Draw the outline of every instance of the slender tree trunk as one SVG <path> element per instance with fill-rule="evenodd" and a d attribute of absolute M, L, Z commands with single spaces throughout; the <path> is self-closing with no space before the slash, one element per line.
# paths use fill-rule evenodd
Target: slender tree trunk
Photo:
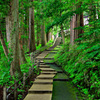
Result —
<path fill-rule="evenodd" d="M 76 19 L 76 15 L 72 17 L 70 24 L 70 44 L 73 45 L 74 45 L 75 35 L 75 29 L 74 31 Z"/>
<path fill-rule="evenodd" d="M 7 58 L 8 58 L 8 49 L 7 48 L 1 31 L 1 26 L 0 26 L 0 39 L 4 52 Z M 0 24 L 1 25 L 1 24 Z"/>
<path fill-rule="evenodd" d="M 75 24 L 76 28 L 80 27 L 80 15 L 78 14 L 76 14 L 76 26 Z M 80 29 L 75 29 L 75 39 L 78 39 L 79 37 Z"/>
<path fill-rule="evenodd" d="M 25 57 L 23 46 L 23 43 L 21 39 L 21 33 L 19 33 L 19 38 L 20 50 L 20 58 L 21 64 L 26 63 L 27 63 L 27 61 Z"/>
<path fill-rule="evenodd" d="M 83 27 L 84 27 L 84 23 L 83 16 L 83 12 L 80 16 L 80 26 Z M 84 30 L 82 29 L 80 29 L 80 36 L 78 37 L 82 37 L 82 35 L 84 32 Z"/>
<path fill-rule="evenodd" d="M 47 43 L 49 40 L 49 33 L 50 32 L 46 33 L 46 37 L 47 41 L 46 39 Z"/>
<path fill-rule="evenodd" d="M 48 41 L 52 40 L 51 39 L 51 32 L 49 32 L 48 37 Z"/>
<path fill-rule="evenodd" d="M 11 6 L 12 10 L 11 8 L 12 14 L 11 18 L 12 20 L 12 33 L 11 33 L 13 37 L 11 38 L 13 38 L 12 42 L 13 50 L 13 62 L 12 62 L 10 71 L 12 76 L 21 77 L 22 73 L 21 74 L 20 63 L 19 54 L 20 56 L 19 49 L 19 0 L 12 0 L 11 4 L 13 4 Z"/>
<path fill-rule="evenodd" d="M 63 29 L 63 25 L 61 25 L 61 31 L 62 39 L 63 45 L 65 42 L 65 38 Z"/>
<path fill-rule="evenodd" d="M 44 46 L 45 46 L 47 41 L 46 40 L 46 36 L 45 29 L 44 20 L 42 20 L 41 31 L 41 45 Z M 41 11 L 43 8 L 44 7 L 41 7 Z M 42 2 L 42 0 L 39 1 Z"/>
<path fill-rule="evenodd" d="M 35 38 L 34 25 L 34 8 L 30 8 L 30 9 L 29 13 L 30 11 L 29 16 L 29 52 L 32 52 L 36 50 L 35 42 Z M 33 0 L 33 1 L 34 1 L 35 0 Z"/>
<path fill-rule="evenodd" d="M 61 30 L 62 41 L 63 45 L 65 42 L 65 38 L 63 28 L 63 26 L 62 23 L 60 28 Z M 60 17 L 62 14 L 61 9 L 60 11 Z M 61 3 L 61 0 L 60 1 Z"/>
<path fill-rule="evenodd" d="M 81 13 L 75 14 L 75 16 L 73 16 L 70 24 L 71 24 L 70 27 L 70 33 L 71 31 L 70 36 L 70 41 L 71 45 L 75 45 L 74 44 L 75 39 L 79 39 L 78 38 L 83 36 L 81 35 L 85 32 L 84 31 L 83 29 L 75 29 L 73 28 L 84 27 L 83 14 L 83 12 L 79 12 Z M 77 5 L 76 9 L 77 7 L 77 9 L 81 7 L 81 2 Z M 80 40 L 80 42 L 81 42 L 81 41 Z"/>
<path fill-rule="evenodd" d="M 41 45 L 44 46 L 46 45 L 46 36 L 44 22 L 41 26 Z"/>
<path fill-rule="evenodd" d="M 24 45 L 24 49 L 26 52 L 29 48 L 29 44 L 28 46 L 29 40 L 29 9 L 25 9 L 26 15 L 25 13 L 25 18 L 24 22 L 27 27 L 24 27 L 25 33 L 25 34 L 27 38 L 25 38 L 25 40 L 23 41 L 25 41 Z"/>
<path fill-rule="evenodd" d="M 41 37 L 40 30 L 40 26 L 38 22 L 37 23 L 37 47 L 40 43 L 40 35 Z"/>
<path fill-rule="evenodd" d="M 10 16 L 7 16 L 6 19 L 6 32 L 7 42 L 10 44 L 8 45 L 10 49 L 11 45 L 11 41 L 9 40 L 11 40 L 10 37 L 11 31 L 10 33 L 11 30 L 10 29 L 11 25 Z"/>
<path fill-rule="evenodd" d="M 27 61 L 25 57 L 24 49 L 23 48 L 23 43 L 25 46 L 25 38 L 21 38 L 22 35 L 26 35 L 24 29 L 24 23 L 23 25 L 24 21 L 24 14 L 21 14 L 20 17 L 20 23 L 19 34 L 19 38 L 20 52 L 20 62 L 21 64 L 26 63 L 27 63 Z M 22 5 L 21 9 L 24 10 L 23 6 L 23 2 L 22 1 Z"/>

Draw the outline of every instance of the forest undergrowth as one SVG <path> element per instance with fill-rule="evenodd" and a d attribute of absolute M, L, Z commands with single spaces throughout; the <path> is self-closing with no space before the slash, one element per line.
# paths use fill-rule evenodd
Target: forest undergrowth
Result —
<path fill-rule="evenodd" d="M 85 99 L 87 100 L 99 100 L 100 98 L 100 43 L 97 41 L 93 41 L 90 43 L 89 41 L 85 41 L 87 42 L 84 42 L 80 44 L 75 45 L 72 47 L 70 47 L 69 43 L 66 44 L 62 46 L 61 50 L 58 53 L 55 57 L 55 62 L 61 66 L 62 66 L 62 67 L 68 74 L 69 78 L 70 78 L 72 83 L 81 91 L 83 96 L 85 96 Z M 86 98 L 87 96 L 87 99 Z"/>

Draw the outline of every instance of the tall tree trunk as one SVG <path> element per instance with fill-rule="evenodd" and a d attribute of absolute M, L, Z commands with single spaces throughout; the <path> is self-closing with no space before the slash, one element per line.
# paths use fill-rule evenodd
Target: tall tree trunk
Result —
<path fill-rule="evenodd" d="M 19 38 L 20 50 L 20 58 L 21 64 L 26 63 L 27 63 L 27 61 L 25 57 L 23 46 L 23 43 L 21 39 L 21 33 L 19 33 Z"/>
<path fill-rule="evenodd" d="M 35 38 L 34 25 L 34 8 L 30 8 L 29 11 L 29 52 L 32 52 L 36 50 L 35 42 Z M 33 0 L 33 1 L 34 1 L 35 0 Z"/>
<path fill-rule="evenodd" d="M 62 41 L 63 45 L 65 42 L 65 38 L 63 28 L 63 26 L 62 23 L 60 28 L 61 30 Z M 61 10 L 60 9 L 60 18 L 62 14 Z M 60 4 L 61 2 L 61 0 L 60 0 Z"/>
<path fill-rule="evenodd" d="M 8 59 L 8 50 L 5 43 L 1 30 L 1 23 L 0 26 L 0 40 L 5 54 Z"/>
<path fill-rule="evenodd" d="M 45 46 L 47 41 L 46 42 L 46 38 L 45 27 L 44 20 L 42 20 L 41 31 L 41 45 L 44 46 Z M 42 11 L 43 7 L 43 5 L 41 8 Z M 42 2 L 42 0 L 39 1 Z M 42 14 L 42 13 L 41 12 L 41 14 Z"/>
<path fill-rule="evenodd" d="M 74 29 L 75 27 L 76 15 L 72 17 L 70 24 L 70 44 L 73 45 L 74 45 L 75 35 L 75 30 Z"/>
<path fill-rule="evenodd" d="M 10 68 L 11 75 L 13 75 L 17 77 L 21 77 L 22 73 L 21 74 L 20 63 L 19 54 L 20 56 L 19 49 L 19 0 L 12 0 L 11 4 L 13 4 L 11 6 L 12 10 L 11 8 L 12 14 L 11 18 L 12 20 L 12 33 L 11 33 L 13 37 L 12 43 L 13 49 L 13 61 L 11 65 L 11 70 Z"/>
<path fill-rule="evenodd" d="M 9 44 L 8 45 L 10 49 L 11 45 L 11 40 L 10 42 L 11 38 L 10 40 L 11 29 L 10 31 L 11 23 L 9 14 L 6 18 L 6 33 L 7 41 Z"/>
<path fill-rule="evenodd" d="M 40 30 L 40 26 L 38 22 L 37 23 L 37 47 L 40 43 L 40 35 L 41 37 Z"/>
<path fill-rule="evenodd" d="M 25 40 L 23 41 L 25 41 L 24 45 L 24 49 L 26 52 L 29 48 L 28 41 L 29 43 L 29 9 L 25 9 L 26 15 L 25 13 L 25 18 L 24 22 L 27 27 L 24 27 L 25 33 L 25 34 L 27 38 L 25 38 Z"/>
<path fill-rule="evenodd" d="M 41 45 L 44 46 L 46 45 L 46 35 L 45 30 L 44 21 L 43 24 L 41 26 Z"/>
<path fill-rule="evenodd" d="M 46 41 L 48 42 L 48 37 L 49 33 L 46 33 L 46 38 L 47 40 Z"/>
<path fill-rule="evenodd" d="M 76 14 L 76 26 L 75 24 L 76 28 L 80 27 L 80 14 Z M 75 39 L 78 39 L 79 37 L 80 29 L 75 29 Z"/>
<path fill-rule="evenodd" d="M 25 57 L 24 49 L 23 48 L 23 44 L 25 44 L 25 38 L 21 38 L 22 35 L 26 36 L 24 35 L 26 35 L 24 29 L 24 23 L 23 25 L 24 21 L 24 14 L 21 14 L 20 17 L 20 23 L 19 34 L 19 38 L 20 52 L 20 63 L 22 64 L 27 63 L 27 61 Z M 24 10 L 23 5 L 23 1 L 22 4 L 21 9 Z"/>
<path fill-rule="evenodd" d="M 81 13 L 75 14 L 76 15 L 72 17 L 70 24 L 70 33 L 71 31 L 70 36 L 70 41 L 71 45 L 75 45 L 74 44 L 75 39 L 79 39 L 77 38 L 82 37 L 82 33 L 84 33 L 84 30 L 82 29 L 75 29 L 73 28 L 83 27 L 84 25 L 83 16 L 83 12 L 79 12 Z M 79 3 L 76 8 L 77 8 L 77 9 L 81 7 L 81 2 L 79 2 Z M 81 41 L 80 40 L 80 42 L 81 42 Z"/>
<path fill-rule="evenodd" d="M 48 38 L 48 43 L 51 39 L 51 32 L 49 32 L 47 36 Z"/>
<path fill-rule="evenodd" d="M 61 33 L 63 45 L 65 42 L 65 38 L 63 29 L 63 25 L 61 25 Z"/>

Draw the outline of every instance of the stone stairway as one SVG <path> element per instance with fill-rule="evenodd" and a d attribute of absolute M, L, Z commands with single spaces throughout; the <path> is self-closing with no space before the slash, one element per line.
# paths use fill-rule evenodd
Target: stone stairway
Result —
<path fill-rule="evenodd" d="M 53 47 L 51 47 L 51 48 L 43 52 L 38 56 L 37 55 L 36 60 L 39 60 L 40 61 L 39 68 L 41 71 L 40 75 L 36 77 L 35 81 L 33 83 L 32 87 L 29 89 L 28 94 L 25 98 L 24 100 L 79 100 L 81 99 L 77 99 L 77 96 L 75 92 L 72 91 L 75 91 L 72 86 L 69 85 L 68 81 L 69 79 L 62 69 L 63 68 L 58 67 L 57 65 L 53 64 L 50 62 L 48 62 L 48 59 L 52 59 L 53 58 L 55 53 L 56 53 L 56 49 L 57 51 L 60 47 L 61 46 L 57 46 L 54 51 Z M 42 61 L 44 60 L 45 62 L 45 58 L 47 60 L 46 64 Z M 55 44 L 56 46 L 56 43 Z"/>
<path fill-rule="evenodd" d="M 40 75 L 36 77 L 35 81 L 33 83 L 32 87 L 29 89 L 28 94 L 25 98 L 24 100 L 51 100 L 52 98 L 53 84 L 53 79 L 57 72 L 52 68 L 49 67 L 51 66 L 49 66 L 44 63 L 42 62 L 44 61 L 40 61 L 39 69 L 41 70 L 41 74 Z M 40 59 L 41 59 L 45 57 L 49 52 L 50 51 L 46 51 L 46 53 L 44 50 L 44 52 L 40 54 L 40 55 L 35 58 Z"/>

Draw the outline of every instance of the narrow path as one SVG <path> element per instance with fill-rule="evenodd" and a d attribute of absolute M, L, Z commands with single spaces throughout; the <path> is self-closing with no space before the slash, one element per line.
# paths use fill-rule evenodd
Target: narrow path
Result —
<path fill-rule="evenodd" d="M 37 77 L 33 83 L 32 87 L 29 89 L 28 94 L 25 98 L 24 100 L 51 100 L 52 98 L 53 84 L 53 79 L 57 72 L 52 68 L 49 67 L 51 66 L 49 66 L 44 63 L 43 64 L 43 60 L 48 53 L 52 50 L 53 50 L 55 46 L 57 46 L 60 42 L 61 39 L 59 38 L 57 38 L 56 41 L 53 46 L 48 49 L 48 50 L 43 52 L 36 57 L 36 60 L 38 60 L 39 58 L 40 62 L 40 66 L 39 67 L 41 71 L 41 74 L 38 76 Z"/>
<path fill-rule="evenodd" d="M 38 76 L 37 77 L 34 82 L 31 88 L 29 89 L 28 94 L 24 100 L 51 100 L 52 98 L 53 84 L 53 77 L 55 76 L 56 72 L 53 68 L 49 68 L 51 67 L 47 65 L 40 60 L 40 66 L 39 67 L 41 71 L 41 74 Z M 39 59 L 42 59 L 50 52 L 48 51 L 44 51 L 44 52 L 40 54 L 40 55 L 35 58 Z"/>
<path fill-rule="evenodd" d="M 70 84 L 69 79 L 65 73 L 63 72 L 62 68 L 57 66 L 56 64 L 52 63 L 53 59 L 52 61 L 47 59 L 48 60 L 45 59 L 44 62 L 48 64 L 51 68 L 55 69 L 57 73 L 54 78 L 53 81 L 53 89 L 52 96 L 52 100 L 81 100 L 77 97 L 74 87 Z M 49 53 L 45 58 L 50 58 L 54 58 L 54 56 L 58 51 L 60 48 L 60 46 L 57 46 L 55 49 L 50 52 Z"/>
<path fill-rule="evenodd" d="M 40 63 L 39 68 L 41 71 L 40 75 L 38 76 L 37 77 L 33 83 L 32 87 L 29 89 L 28 94 L 24 100 L 78 100 L 76 94 L 73 89 L 71 85 L 69 84 L 68 80 L 69 80 L 67 76 L 63 71 L 61 68 L 56 65 L 51 63 L 51 62 L 54 58 L 54 56 L 58 51 L 58 50 L 60 47 L 61 46 L 57 46 L 55 50 L 54 47 L 52 47 L 47 50 L 43 52 L 38 56 L 37 55 L 36 59 L 40 59 Z"/>

